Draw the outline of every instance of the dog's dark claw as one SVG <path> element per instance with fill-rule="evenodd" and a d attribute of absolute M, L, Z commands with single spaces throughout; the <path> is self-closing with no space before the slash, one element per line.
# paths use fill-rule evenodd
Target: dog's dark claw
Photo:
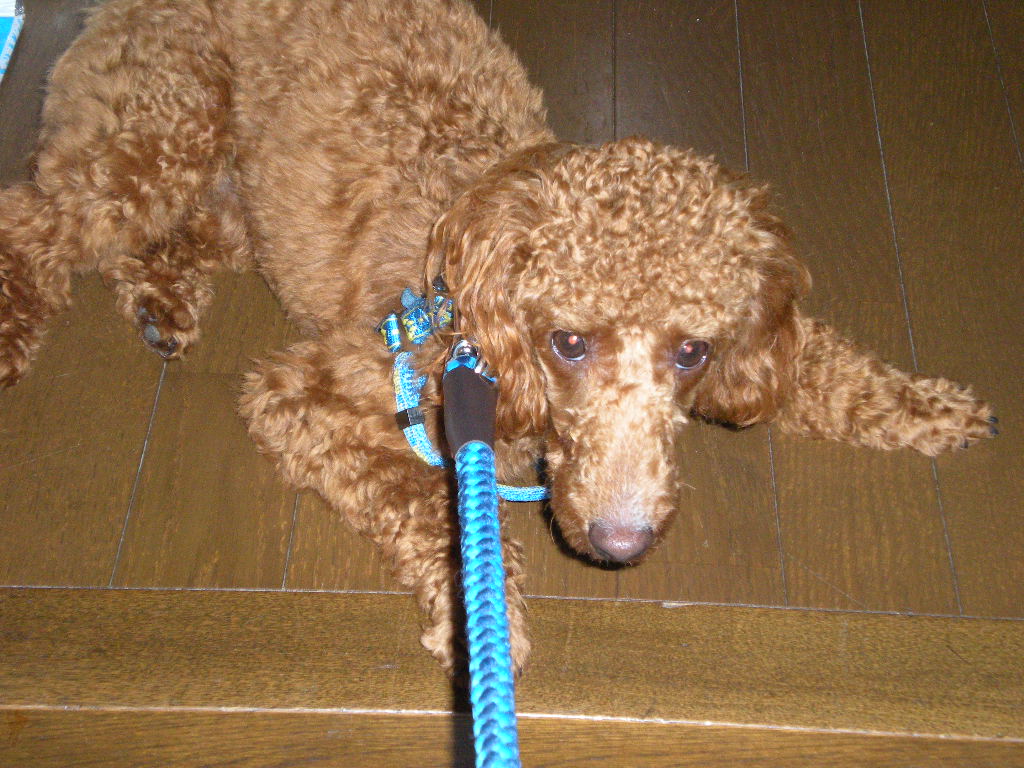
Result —
<path fill-rule="evenodd" d="M 152 345 L 159 354 L 166 359 L 174 355 L 178 345 L 174 338 L 158 341 Z"/>
<path fill-rule="evenodd" d="M 970 443 L 968 440 L 964 440 L 961 444 L 961 449 L 967 449 L 970 447 Z"/>

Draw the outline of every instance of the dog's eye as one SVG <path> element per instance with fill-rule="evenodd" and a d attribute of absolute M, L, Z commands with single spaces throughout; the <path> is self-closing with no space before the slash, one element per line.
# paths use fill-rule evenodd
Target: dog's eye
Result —
<path fill-rule="evenodd" d="M 586 354 L 586 343 L 584 337 L 574 332 L 568 331 L 555 331 L 551 337 L 552 348 L 558 356 L 567 361 L 574 362 L 581 360 Z"/>
<path fill-rule="evenodd" d="M 710 343 L 704 340 L 698 339 L 690 339 L 683 342 L 677 354 L 676 362 L 676 366 L 683 370 L 693 370 L 702 366 L 707 360 L 710 353 L 711 347 Z"/>

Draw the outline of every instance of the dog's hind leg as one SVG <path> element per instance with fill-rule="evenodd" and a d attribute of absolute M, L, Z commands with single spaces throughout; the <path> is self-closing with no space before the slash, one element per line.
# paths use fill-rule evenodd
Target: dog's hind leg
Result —
<path fill-rule="evenodd" d="M 150 339 L 157 333 L 146 328 L 156 324 L 161 337 L 182 345 L 195 337 L 195 317 L 208 297 L 208 273 L 218 258 L 202 235 L 215 208 L 205 203 L 223 187 L 231 147 L 226 128 L 230 99 L 228 68 L 207 3 L 160 0 L 114 0 L 93 11 L 85 30 L 55 67 L 43 115 L 43 124 L 33 181 L 0 191 L 0 383 L 11 384 L 25 372 L 39 342 L 46 319 L 68 305 L 71 273 L 96 268 L 117 288 L 122 308 Z M 144 302 L 148 292 L 133 289 L 138 282 L 164 287 L 179 303 Z M 187 333 L 175 340 L 178 320 L 186 320 Z"/>
<path fill-rule="evenodd" d="M 825 323 L 805 318 L 802 322 L 803 343 L 799 361 L 799 373 L 793 394 L 780 410 L 777 422 L 784 431 L 805 436 L 838 440 L 880 449 L 912 448 L 930 456 L 949 450 L 960 449 L 997 434 L 996 419 L 989 404 L 976 398 L 970 389 L 946 379 L 906 373 L 884 362 L 846 339 Z"/>

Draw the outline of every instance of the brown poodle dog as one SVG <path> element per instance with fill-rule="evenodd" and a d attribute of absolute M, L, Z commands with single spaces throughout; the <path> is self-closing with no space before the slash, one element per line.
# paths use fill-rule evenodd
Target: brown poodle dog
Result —
<path fill-rule="evenodd" d="M 115 290 L 120 311 L 158 353 L 175 358 L 198 339 L 200 314 L 211 300 L 210 272 L 254 261 L 309 339 L 264 362 L 246 378 L 240 408 L 254 439 L 297 487 L 315 489 L 383 550 L 403 584 L 413 587 L 428 619 L 422 643 L 447 666 L 452 665 L 456 585 L 449 474 L 420 462 L 395 424 L 391 357 L 375 328 L 407 286 L 424 287 L 442 272 L 455 303 L 457 332 L 475 338 L 501 381 L 497 421 L 499 476 L 523 481 L 544 458 L 554 518 L 571 547 L 595 559 L 633 563 L 660 537 L 672 515 L 676 494 L 675 440 L 693 416 L 739 426 L 771 420 L 790 432 L 884 448 L 911 447 L 931 456 L 993 434 L 991 409 L 955 383 L 899 372 L 799 312 L 796 302 L 808 288 L 808 274 L 789 252 L 784 228 L 767 210 L 764 190 L 690 152 L 631 138 L 596 148 L 558 143 L 546 125 L 540 96 L 511 52 L 462 0 L 274 0 L 112 0 L 92 13 L 87 29 L 53 70 L 34 182 L 0 191 L 0 381 L 13 384 L 28 368 L 47 318 L 68 305 L 71 272 L 97 268 Z M 516 665 L 527 658 L 521 547 L 506 539 L 509 607 Z M 444 332 L 416 350 L 416 366 L 428 376 L 425 401 L 436 406 L 439 362 L 452 334 Z M 435 408 L 426 425 L 435 443 L 440 439 Z"/>

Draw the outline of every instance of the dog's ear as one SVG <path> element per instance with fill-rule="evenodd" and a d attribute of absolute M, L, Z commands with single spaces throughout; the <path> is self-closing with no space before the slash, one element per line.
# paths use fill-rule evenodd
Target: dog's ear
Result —
<path fill-rule="evenodd" d="M 520 277 L 529 267 L 532 257 L 528 238 L 541 217 L 543 173 L 560 151 L 560 144 L 529 149 L 489 169 L 480 180 L 460 196 L 434 226 L 429 247 L 428 271 L 442 274 L 455 303 L 457 332 L 475 340 L 500 382 L 497 427 L 499 436 L 513 438 L 543 430 L 547 416 L 544 381 L 531 341 L 527 318 L 516 297 Z"/>
<path fill-rule="evenodd" d="M 803 342 L 803 332 L 796 303 L 810 288 L 810 276 L 806 269 L 791 253 L 789 233 L 779 220 L 767 210 L 767 192 L 763 189 L 752 189 L 750 205 L 760 243 L 757 253 L 750 255 L 760 279 L 759 288 L 744 324 L 730 344 L 712 361 L 695 399 L 694 412 L 713 421 L 742 427 L 773 419 L 796 385 Z"/>

